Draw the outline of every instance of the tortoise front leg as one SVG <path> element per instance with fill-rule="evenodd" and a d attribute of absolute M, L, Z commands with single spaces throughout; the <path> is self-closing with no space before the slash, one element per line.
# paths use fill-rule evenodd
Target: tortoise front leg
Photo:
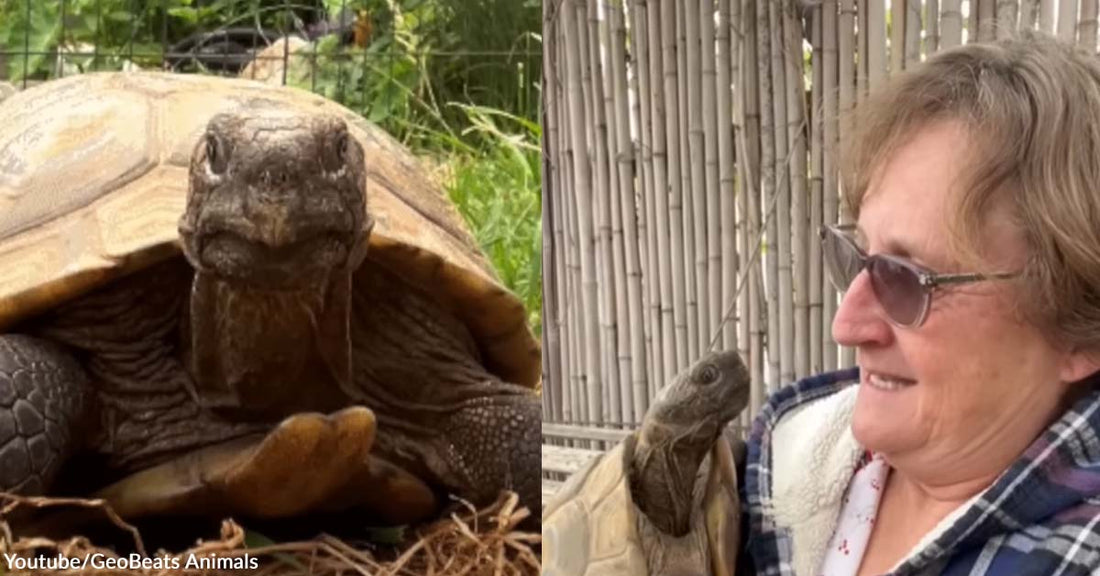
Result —
<path fill-rule="evenodd" d="M 265 518 L 287 517 L 316 510 L 341 491 L 367 461 L 375 437 L 376 427 L 374 414 L 366 407 L 352 406 L 330 415 L 308 412 L 293 415 L 285 419 L 264 435 L 251 435 L 200 448 L 168 461 L 142 470 L 98 491 L 95 496 L 108 501 L 119 515 L 127 518 L 164 514 L 190 515 L 229 514 Z"/>
<path fill-rule="evenodd" d="M 73 448 L 75 434 L 91 402 L 89 380 L 85 371 L 67 351 L 57 345 L 42 339 L 21 335 L 0 335 L 0 490 L 30 495 L 45 493 L 50 487 L 64 459 Z"/>
<path fill-rule="evenodd" d="M 447 454 L 452 469 L 458 470 L 468 479 L 469 485 L 461 494 L 479 504 L 491 503 L 506 488 L 519 494 L 520 503 L 528 508 L 536 519 L 541 516 L 541 404 L 537 395 L 530 390 L 509 384 L 497 384 L 506 388 L 509 393 L 475 399 L 445 420 L 442 427 L 443 437 L 450 441 L 454 449 Z"/>

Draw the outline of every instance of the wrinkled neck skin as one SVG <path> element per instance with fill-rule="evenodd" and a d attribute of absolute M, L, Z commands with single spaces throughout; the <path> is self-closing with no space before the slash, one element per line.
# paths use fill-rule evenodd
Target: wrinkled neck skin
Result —
<path fill-rule="evenodd" d="M 662 532 L 677 537 L 682 536 L 689 531 L 693 504 L 693 493 L 699 468 L 716 440 L 720 429 L 714 422 L 672 423 L 655 420 L 646 422 L 639 434 L 635 447 L 629 474 L 633 499 L 640 509 Z"/>
<path fill-rule="evenodd" d="M 317 281 L 287 291 L 259 289 L 236 280 L 226 280 L 198 270 L 194 276 L 190 298 L 190 331 L 184 334 L 187 363 L 192 376 L 193 394 L 198 404 L 235 417 L 275 421 L 294 412 L 309 410 L 329 412 L 339 408 L 345 395 L 340 390 L 350 390 L 351 374 L 350 308 L 351 271 L 340 269 Z"/>

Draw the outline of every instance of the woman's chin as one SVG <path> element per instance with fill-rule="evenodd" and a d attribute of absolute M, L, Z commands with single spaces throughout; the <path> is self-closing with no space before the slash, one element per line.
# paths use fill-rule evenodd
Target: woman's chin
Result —
<path fill-rule="evenodd" d="M 898 451 L 913 443 L 913 416 L 911 412 L 918 404 L 912 397 L 916 390 L 897 390 L 885 391 L 863 384 L 858 392 L 851 425 L 853 435 L 859 444 L 868 450 L 878 453 L 889 453 Z"/>

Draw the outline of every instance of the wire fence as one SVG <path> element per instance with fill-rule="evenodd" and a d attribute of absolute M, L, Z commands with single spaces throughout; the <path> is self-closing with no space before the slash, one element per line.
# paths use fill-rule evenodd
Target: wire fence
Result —
<path fill-rule="evenodd" d="M 493 107 L 528 119 L 538 119 L 538 88 L 541 77 L 540 6 L 526 0 L 105 0 L 0 0 L 0 97 L 45 81 L 81 73 L 138 69 L 239 76 L 306 89 L 344 104 L 406 141 L 421 136 L 426 129 L 446 132 L 460 114 L 446 103 L 458 101 Z"/>

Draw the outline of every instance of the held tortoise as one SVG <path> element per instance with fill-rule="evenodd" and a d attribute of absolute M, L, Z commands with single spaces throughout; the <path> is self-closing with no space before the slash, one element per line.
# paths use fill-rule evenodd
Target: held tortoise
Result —
<path fill-rule="evenodd" d="M 412 522 L 437 512 L 450 493 L 478 504 L 489 502 L 507 487 L 535 512 L 540 511 L 540 352 L 519 299 L 501 287 L 453 208 L 399 144 L 355 114 L 316 95 L 242 80 L 150 73 L 103 73 L 67 78 L 18 94 L 0 106 L 0 491 L 91 494 L 106 498 L 121 515 L 228 513 L 272 518 L 335 508 L 366 509 L 388 523 Z"/>
<path fill-rule="evenodd" d="M 735 572 L 739 542 L 740 514 L 734 447 L 744 448 L 725 426 L 746 407 L 749 397 L 749 375 L 736 352 L 710 353 L 676 376 L 646 413 L 641 429 L 570 477 L 543 511 L 544 576 L 664 576 L 698 574 L 732 576 Z"/>

